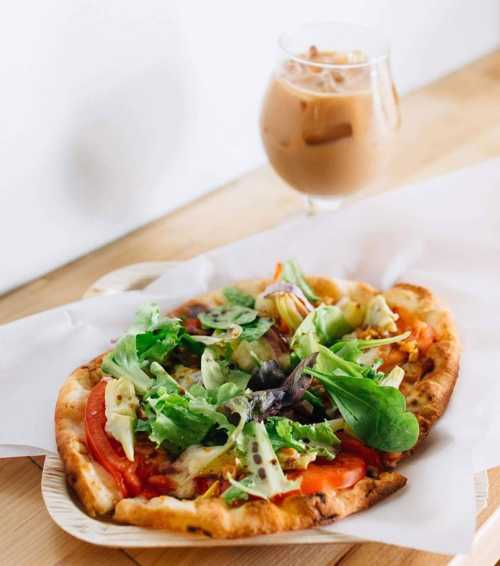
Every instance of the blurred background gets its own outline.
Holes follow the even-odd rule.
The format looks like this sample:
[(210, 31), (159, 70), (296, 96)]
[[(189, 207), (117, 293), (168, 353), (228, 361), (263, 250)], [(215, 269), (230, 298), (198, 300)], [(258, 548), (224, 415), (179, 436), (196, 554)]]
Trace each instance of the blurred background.
[(401, 94), (413, 90), (496, 48), (500, 42), (500, 0), (442, 0), (430, 3), (413, 0), (277, 0), (255, 3), (232, 0), (205, 2), (198, 0), (66, 0), (19, 0), (4, 4), (0, 21), (0, 237), (1, 247), (0, 292), (4, 292), (88, 252), (266, 162), (257, 127), (260, 102), (277, 55), (276, 40), (280, 33), (309, 20), (344, 20), (374, 25), (384, 30), (391, 44), (393, 73)]

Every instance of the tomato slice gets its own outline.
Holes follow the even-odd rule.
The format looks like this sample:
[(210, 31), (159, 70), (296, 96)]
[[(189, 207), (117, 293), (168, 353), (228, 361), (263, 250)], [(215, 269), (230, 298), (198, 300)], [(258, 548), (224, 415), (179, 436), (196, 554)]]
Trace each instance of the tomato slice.
[(300, 490), (302, 494), (306, 495), (351, 487), (366, 475), (366, 464), (362, 458), (353, 455), (340, 453), (333, 462), (322, 464), (317, 464), (311, 463), (303, 474)]
[(358, 439), (344, 432), (338, 432), (337, 435), (341, 441), (341, 448), (345, 451), (360, 457), (362, 458), (367, 465), (372, 466), (378, 469), (381, 469), (382, 463), (380, 455), (377, 451), (365, 445)]
[(420, 351), (425, 353), (434, 341), (435, 339), (435, 335), (431, 326), (427, 323), (417, 318), (413, 313), (402, 307), (397, 307), (394, 309), (399, 315), (399, 319), (397, 322), (398, 330), (402, 332), (409, 330), (411, 331), (410, 339), (415, 340)]
[(142, 489), (141, 482), (135, 472), (136, 465), (120, 454), (115, 450), (110, 439), (105, 432), (106, 417), (105, 412), (105, 396), (106, 380), (101, 380), (91, 391), (87, 400), (84, 416), (87, 442), (88, 446), (93, 457), (112, 475), (124, 497), (138, 495)]
[(187, 332), (192, 335), (194, 334), (198, 334), (202, 333), (202, 328), (200, 320), (197, 318), (188, 318), (184, 320), (184, 325)]
[(160, 494), (165, 495), (175, 490), (176, 484), (172, 479), (165, 475), (158, 474), (150, 476), (147, 480), (149, 487), (155, 490)]

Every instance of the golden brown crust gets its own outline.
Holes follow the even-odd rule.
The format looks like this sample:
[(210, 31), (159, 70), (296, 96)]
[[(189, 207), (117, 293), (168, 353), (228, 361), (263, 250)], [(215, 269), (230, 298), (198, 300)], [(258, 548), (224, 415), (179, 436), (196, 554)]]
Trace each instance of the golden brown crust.
[(421, 376), (413, 384), (405, 380), (402, 385), (401, 389), (406, 398), (408, 407), (417, 417), (420, 427), (420, 433), (418, 442), (411, 450), (404, 453), (394, 453), (385, 455), (384, 462), (388, 467), (394, 467), (400, 461), (417, 450), (428, 435), (431, 428), (444, 412), (447, 406), (455, 385), (459, 371), (460, 356), (461, 348), (457, 332), (450, 312), (440, 304), (438, 300), (432, 292), (420, 286), (406, 283), (399, 283), (384, 293), (390, 307), (402, 307), (413, 313), (417, 318), (426, 322), (432, 327), (436, 337), (435, 341), (426, 353), (424, 359), (420, 359), (416, 363), (430, 371), (421, 371)]
[[(369, 507), (405, 485), (407, 479), (395, 472), (384, 472), (378, 479), (365, 478), (351, 488), (328, 494), (288, 497), (279, 505), (264, 501), (253, 501), (236, 508), (230, 508), (220, 499), (178, 500), (167, 495), (148, 500), (142, 498), (122, 499), (110, 475), (87, 454), (83, 421), (85, 405), (89, 392), (102, 376), (99, 357), (89, 364), (75, 370), (61, 389), (57, 403), (55, 419), (57, 444), (66, 468), (69, 483), (73, 486), (88, 512), (93, 516), (115, 511), (114, 519), (121, 522), (188, 532), (203, 532), (215, 537), (229, 538), (305, 528), (322, 523), (330, 522)], [(440, 306), (430, 291), (411, 284), (398, 284), (384, 294), (391, 306), (403, 306), (433, 327), (437, 339), (426, 354), (433, 368), (413, 384), (403, 384), (409, 408), (417, 415), (421, 429), (419, 445), (445, 409), (457, 378), (459, 358), (458, 338), (449, 312)], [(308, 281), (326, 303), (336, 302), (343, 294), (363, 304), (378, 291), (365, 283), (318, 277), (307, 277)], [(187, 306), (195, 302), (210, 306), (224, 302), (221, 291), (213, 291), (181, 305), (175, 312), (179, 316)], [(270, 283), (269, 279), (238, 282), (236, 286), (255, 296)], [(392, 467), (408, 454), (386, 454), (385, 464)]]
[(92, 516), (101, 515), (112, 511), (121, 496), (112, 477), (88, 453), (85, 437), (84, 422), (84, 411), (88, 395), (93, 386), (101, 379), (100, 365), (102, 360), (102, 355), (86, 365), (82, 366), (73, 372), (60, 390), (56, 405), (55, 418), (56, 440), (59, 452), (64, 463), (68, 482), (75, 490), (88, 513)]
[(164, 496), (149, 500), (139, 498), (122, 500), (117, 504), (114, 517), (119, 522), (191, 533), (196, 532), (217, 538), (230, 538), (245, 537), (306, 528), (321, 524), (326, 524), (369, 507), (392, 494), (406, 484), (406, 479), (397, 472), (385, 472), (377, 479), (365, 478), (357, 483), (353, 488), (340, 490), (336, 493), (319, 493), (308, 496), (292, 496), (286, 499), (279, 505), (263, 500), (250, 502), (236, 508), (229, 508), (221, 498), (201, 499), (193, 501), (180, 501), (171, 497)]

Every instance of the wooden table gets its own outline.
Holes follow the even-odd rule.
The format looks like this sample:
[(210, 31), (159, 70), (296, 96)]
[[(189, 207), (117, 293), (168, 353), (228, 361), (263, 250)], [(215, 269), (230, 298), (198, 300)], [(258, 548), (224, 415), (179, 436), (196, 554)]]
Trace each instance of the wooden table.
[[(277, 179), (267, 166), (247, 175), (103, 248), (99, 249), (0, 298), (0, 324), (77, 299), (97, 278), (113, 269), (139, 261), (184, 259), (275, 225), (301, 209), (302, 200)], [(50, 519), (44, 507), (40, 493), (42, 458), (0, 459), (0, 564), (10, 565), (67, 563), (72, 564), (133, 564), (174, 563), (178, 566), (196, 564), (221, 566), (225, 564), (291, 566), (295, 564), (334, 565), (397, 564), (428, 565), (447, 564), (450, 557), (405, 549), (377, 543), (272, 547), (249, 547), (210, 549), (166, 549), (161, 550), (103, 549), (80, 542), (61, 531)], [(403, 123), (397, 159), (384, 188), (388, 190), (399, 185), (442, 173), (500, 155), (500, 52), (494, 52), (454, 73), (404, 97), (402, 101)], [(477, 517), (479, 526), (498, 508), (500, 501), (500, 467), (489, 471), (490, 487), (489, 506)]]

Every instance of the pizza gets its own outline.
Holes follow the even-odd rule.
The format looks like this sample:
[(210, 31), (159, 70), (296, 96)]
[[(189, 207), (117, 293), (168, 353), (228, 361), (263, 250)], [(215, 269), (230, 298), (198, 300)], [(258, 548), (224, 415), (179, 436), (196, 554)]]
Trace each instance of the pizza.
[(158, 305), (148, 304), (139, 310), (133, 323), (109, 351), (75, 370), (60, 389), (55, 415), (56, 438), (68, 482), (91, 517), (107, 516), (118, 522), (222, 538), (243, 537), (309, 527), (329, 523), (369, 507), (405, 486), (407, 480), (395, 468), (419, 447), (446, 407), (458, 376), (460, 346), (451, 315), (426, 288), (401, 282), (383, 293), (362, 282), (304, 275), (294, 260), (278, 263), (273, 278), (240, 282), (192, 299), (170, 313), (161, 313)]

